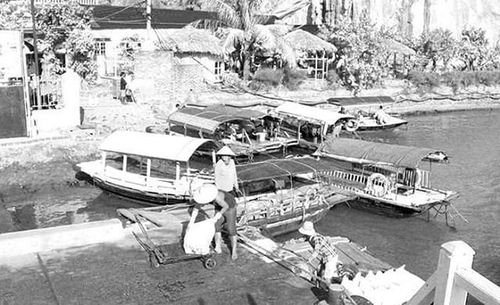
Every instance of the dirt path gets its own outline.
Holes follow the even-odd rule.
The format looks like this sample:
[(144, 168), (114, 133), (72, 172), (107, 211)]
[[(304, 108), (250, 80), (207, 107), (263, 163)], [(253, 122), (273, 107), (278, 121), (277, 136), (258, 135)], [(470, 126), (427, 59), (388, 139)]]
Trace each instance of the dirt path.
[(145, 253), (137, 247), (129, 248), (118, 245), (107, 244), (88, 247), (41, 253), (39, 260), (35, 254), (17, 258), (13, 261), (3, 260), (0, 265), (0, 300), (5, 304), (133, 304), (251, 304), (312, 304), (326, 295), (315, 290), (305, 281), (295, 276), (279, 265), (265, 263), (255, 255), (241, 248), (240, 257), (237, 261), (231, 261), (227, 252), (217, 256), (217, 267), (213, 270), (204, 269), (200, 261), (196, 260), (162, 266), (156, 269), (150, 269)]

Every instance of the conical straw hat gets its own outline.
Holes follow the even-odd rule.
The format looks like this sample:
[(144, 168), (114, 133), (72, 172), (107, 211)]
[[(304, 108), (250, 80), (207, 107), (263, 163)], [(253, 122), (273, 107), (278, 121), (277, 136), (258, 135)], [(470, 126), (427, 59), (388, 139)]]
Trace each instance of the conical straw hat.
[(308, 236), (313, 235), (316, 233), (314, 228), (314, 224), (310, 221), (305, 221), (301, 227), (298, 231), (303, 234)]
[(194, 201), (200, 204), (204, 204), (212, 202), (216, 198), (218, 191), (217, 187), (213, 184), (210, 184), (206, 183), (201, 186), (193, 191), (193, 197)]
[(219, 151), (218, 150), (216, 154), (222, 156), (230, 156), (234, 157), (235, 155), (233, 151), (227, 146), (222, 147)]

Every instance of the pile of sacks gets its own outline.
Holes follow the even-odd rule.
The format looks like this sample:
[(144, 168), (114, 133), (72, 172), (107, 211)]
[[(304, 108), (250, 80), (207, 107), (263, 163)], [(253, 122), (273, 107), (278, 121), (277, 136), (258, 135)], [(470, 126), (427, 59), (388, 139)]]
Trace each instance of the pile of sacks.
[(375, 305), (399, 305), (409, 300), (425, 283), (421, 278), (407, 271), (404, 265), (397, 269), (391, 269), (381, 273), (381, 271), (374, 273), (370, 270), (364, 277), (359, 273), (351, 280), (344, 276), (341, 284), (349, 295), (354, 295), (361, 296), (369, 300)]

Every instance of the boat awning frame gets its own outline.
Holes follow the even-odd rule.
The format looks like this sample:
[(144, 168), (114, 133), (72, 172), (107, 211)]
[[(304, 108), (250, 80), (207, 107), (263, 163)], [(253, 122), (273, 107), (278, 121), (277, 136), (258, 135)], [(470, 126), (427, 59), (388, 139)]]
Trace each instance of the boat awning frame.
[(321, 149), (320, 154), (329, 156), (338, 159), (363, 164), (376, 164), (378, 163), (397, 167), (414, 168), (418, 168), (420, 162), (425, 160), (434, 161), (429, 158), (431, 154), (444, 154), (443, 161), (447, 161), (448, 157), (443, 151), (434, 149), (373, 142), (354, 139), (342, 138), (336, 138), (325, 142)]
[(178, 125), (185, 126), (191, 129), (198, 130), (211, 134), (222, 124), (233, 121), (242, 122), (246, 124), (253, 124), (251, 119), (258, 119), (264, 117), (264, 113), (258, 111), (235, 109), (224, 106), (212, 106), (204, 109), (200, 109), (192, 107), (187, 107), (173, 113), (168, 117), (169, 125)]
[(275, 111), (278, 115), (284, 115), (291, 116), (303, 121), (319, 124), (323, 124), (334, 125), (340, 120), (345, 119), (352, 119), (355, 117), (348, 114), (344, 114), (329, 110), (321, 108), (304, 105), (296, 103), (289, 102), (285, 102), (276, 108)]
[(179, 136), (174, 136), (141, 132), (129, 131), (117, 131), (112, 134), (103, 141), (99, 148), (101, 151), (140, 156), (156, 159), (162, 159), (183, 162), (188, 162), (197, 149), (207, 143), (213, 143), (215, 149), (216, 144), (213, 140), (207, 139), (202, 139)]
[(321, 162), (311, 157), (300, 157), (302, 158), (284, 159), (272, 159), (260, 162), (249, 163), (236, 166), (238, 179), (240, 183), (245, 183), (269, 179), (284, 177), (288, 177), (306, 174), (313, 174), (315, 177), (319, 171), (324, 170)]

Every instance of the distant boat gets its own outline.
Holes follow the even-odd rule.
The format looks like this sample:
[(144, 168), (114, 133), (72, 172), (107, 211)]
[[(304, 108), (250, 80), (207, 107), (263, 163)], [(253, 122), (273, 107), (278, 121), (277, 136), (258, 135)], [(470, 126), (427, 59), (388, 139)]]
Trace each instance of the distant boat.
[(287, 147), (293, 146), (298, 144), (297, 139), (289, 137), (286, 133), (279, 131), (277, 120), (260, 111), (234, 108), (221, 105), (213, 105), (203, 109), (192, 107), (185, 107), (171, 114), (166, 119), (168, 124), (159, 130), (152, 126), (147, 128), (147, 132), (157, 132), (175, 135), (181, 135), (214, 140), (229, 146), (235, 153), (239, 159), (244, 158), (253, 159), (253, 155), (261, 153), (272, 153), (282, 151), (286, 151)]
[(387, 115), (387, 119), (384, 123), (380, 123), (380, 122), (371, 116), (359, 118), (358, 122), (357, 131), (369, 131), (385, 129), (391, 129), (399, 127), (408, 124), (408, 121), (393, 116)]
[(341, 130), (356, 131), (358, 123), (355, 117), (349, 114), (345, 114), (321, 108), (290, 102), (285, 102), (269, 113), (280, 120), (280, 129), (287, 132), (292, 137), (297, 138), (301, 145), (305, 145), (314, 148), (326, 138), (330, 135), (337, 136)]

